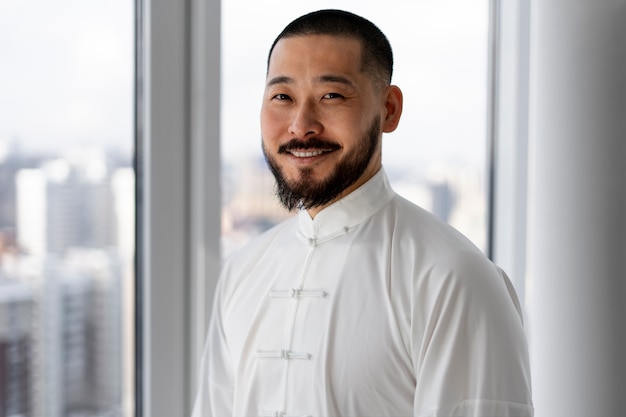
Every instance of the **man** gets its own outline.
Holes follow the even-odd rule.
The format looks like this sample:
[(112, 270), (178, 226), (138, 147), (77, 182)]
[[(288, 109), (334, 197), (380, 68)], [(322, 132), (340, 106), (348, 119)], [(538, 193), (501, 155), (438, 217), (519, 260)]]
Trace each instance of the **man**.
[(288, 210), (299, 210), (298, 215), (268, 231), (226, 262), (219, 282), (203, 362), (201, 385), (193, 417), (221, 416), (482, 416), (532, 416), (528, 359), (519, 303), (508, 278), (462, 235), (393, 192), (381, 164), (381, 137), (396, 128), (403, 108), (400, 88), (391, 85), (392, 53), (386, 37), (371, 22), (345, 11), (327, 10), (307, 14), (288, 25), (273, 44), (268, 57), (267, 79), (261, 113), (262, 147), (277, 182), (277, 195)]

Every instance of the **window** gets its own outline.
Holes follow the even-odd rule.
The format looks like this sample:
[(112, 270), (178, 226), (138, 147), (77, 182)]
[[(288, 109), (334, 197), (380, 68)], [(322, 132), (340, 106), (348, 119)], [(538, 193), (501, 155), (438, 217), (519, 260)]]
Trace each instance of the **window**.
[(134, 280), (135, 214), (133, 152), (134, 3), (118, 0), (97, 2), (28, 0), (7, 1), (0, 5), (0, 162), (0, 416), (84, 416), (133, 416), (134, 386)]
[[(261, 151), (258, 115), (264, 86), (266, 55), (272, 42), (282, 28), (293, 19), (314, 9), (343, 8), (362, 15), (377, 24), (388, 37), (394, 50), (395, 64), (393, 83), (401, 87), (405, 100), (404, 112), (398, 129), (394, 133), (383, 136), (383, 164), (396, 191), (459, 229), (485, 251), (487, 244), (486, 134), (487, 112), (487, 94), (488, 2), (453, 0), (409, 3), (398, 0), (381, 2), (325, 1), (309, 4), (271, 0), (263, 2), (248, 1), (224, 2), (222, 6), (223, 47), (222, 60), (223, 93), (222, 106), (222, 158), (223, 216), (222, 254), (226, 256), (254, 236), (287, 216), (273, 196), (273, 178), (265, 165)], [(271, 11), (272, 20), (256, 18)]]
[[(384, 138), (385, 165), (397, 190), (408, 196), (422, 196), (420, 204), (436, 212), (432, 190), (441, 190), (439, 201), (450, 201), (451, 188), (457, 203), (439, 212), (484, 248), (486, 199), (484, 187), (487, 61), (487, 2), (467, 4), (461, 1), (429, 2), (407, 6), (407, 2), (326, 1), (308, 5), (285, 1), (243, 2), (150, 0), (139, 2), (138, 122), (140, 137), (138, 177), (140, 192), (138, 249), (143, 288), (138, 289), (143, 305), (141, 360), (141, 416), (160, 417), (189, 414), (195, 391), (201, 351), (220, 263), (220, 226), (222, 230), (222, 256), (245, 243), (249, 238), (286, 215), (277, 205), (260, 151), (259, 109), (264, 80), (266, 52), (276, 33), (293, 18), (314, 8), (335, 7), (350, 9), (372, 19), (388, 34), (397, 55), (395, 82), (403, 88), (407, 105), (400, 130)], [(406, 164), (423, 169), (401, 173)], [(223, 180), (222, 208), (219, 200), (220, 176)], [(467, 213), (464, 221), (455, 223), (460, 211)], [(431, 29), (425, 34), (417, 34), (420, 25)], [(393, 163), (394, 155), (409, 155), (415, 159), (399, 158)], [(456, 191), (460, 183), (471, 185), (462, 191)], [(271, 11), (271, 19), (258, 19)], [(256, 198), (241, 198), (253, 192)], [(240, 173), (249, 176), (241, 182)]]

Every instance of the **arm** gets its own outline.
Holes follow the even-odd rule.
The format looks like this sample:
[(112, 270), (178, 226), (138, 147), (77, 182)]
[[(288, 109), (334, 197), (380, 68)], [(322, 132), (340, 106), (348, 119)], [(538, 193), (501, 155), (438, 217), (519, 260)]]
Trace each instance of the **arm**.
[(228, 347), (222, 325), (222, 303), (223, 293), (220, 279), (217, 289), (213, 309), (201, 364), (200, 381), (192, 415), (192, 417), (219, 417), (232, 415), (233, 399), (233, 383), (234, 379)]
[(418, 291), (427, 294), (415, 308), (413, 313), (421, 315), (421, 320), (414, 316), (416, 322), (421, 322), (413, 330), (413, 352), (416, 380), (416, 389), (414, 401), (414, 415), (421, 417), (438, 417), (451, 416), (474, 417), (496, 416), (501, 417), (529, 417), (533, 415), (527, 347), (519, 304), (513, 288), (505, 274), (487, 260), (474, 253), (456, 255), (455, 260), (440, 267), (435, 267), (428, 277), (424, 279)]

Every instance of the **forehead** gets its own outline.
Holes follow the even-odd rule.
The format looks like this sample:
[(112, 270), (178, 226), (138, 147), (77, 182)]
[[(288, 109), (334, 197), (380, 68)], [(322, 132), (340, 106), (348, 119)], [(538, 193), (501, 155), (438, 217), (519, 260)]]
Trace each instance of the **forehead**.
[(351, 73), (356, 74), (361, 72), (362, 64), (362, 46), (360, 41), (355, 38), (325, 35), (307, 35), (303, 36), (291, 36), (278, 41), (269, 60), (268, 77), (295, 74), (337, 72), (346, 74)]

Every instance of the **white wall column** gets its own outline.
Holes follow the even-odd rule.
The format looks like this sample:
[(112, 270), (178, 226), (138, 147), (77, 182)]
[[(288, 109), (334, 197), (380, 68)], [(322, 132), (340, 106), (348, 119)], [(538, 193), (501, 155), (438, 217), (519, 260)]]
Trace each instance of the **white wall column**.
[(575, 417), (624, 415), (624, 398), (626, 391), (626, 141), (626, 0), (541, 0), (531, 4), (529, 171), (527, 297), (536, 417), (568, 416)]

